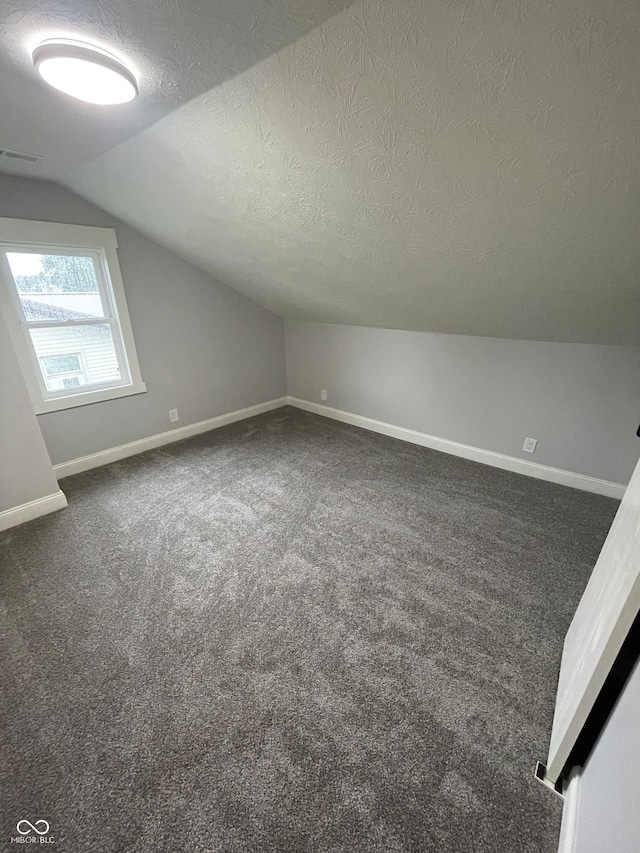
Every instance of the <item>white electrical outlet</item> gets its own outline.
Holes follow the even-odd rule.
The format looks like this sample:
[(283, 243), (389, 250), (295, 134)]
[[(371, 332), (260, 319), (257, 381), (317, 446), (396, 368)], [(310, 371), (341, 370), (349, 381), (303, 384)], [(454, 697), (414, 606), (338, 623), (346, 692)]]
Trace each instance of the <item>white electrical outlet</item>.
[(537, 446), (537, 439), (526, 437), (523, 446), (523, 451), (534, 454)]
[(178, 411), (177, 409), (173, 409), (169, 411), (170, 422), (176, 422), (179, 420), (179, 416)]
[(321, 398), (321, 400), (326, 401), (327, 399), (327, 391), (325, 390), (321, 390), (320, 394)]

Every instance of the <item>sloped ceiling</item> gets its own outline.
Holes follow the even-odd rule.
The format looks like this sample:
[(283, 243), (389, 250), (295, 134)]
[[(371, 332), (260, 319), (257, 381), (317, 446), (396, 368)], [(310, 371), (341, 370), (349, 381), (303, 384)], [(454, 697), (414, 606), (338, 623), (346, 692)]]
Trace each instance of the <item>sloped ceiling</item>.
[[(35, 166), (5, 162), (2, 169), (18, 174), (57, 180), (169, 114), (176, 107), (231, 78), (295, 40), (346, 7), (348, 0), (192, 0), (5, 0), (0, 3), (0, 147), (45, 155), (45, 161)], [(113, 107), (96, 108), (60, 94), (44, 85), (33, 71), (31, 50), (44, 39), (55, 37), (75, 38), (102, 46), (125, 61), (138, 77), (140, 96), (134, 103)]]
[[(632, 0), (603, 4), (601, 0), (446, 2), (442, 0), (358, 0), (264, 57), (255, 49), (256, 61), (203, 90), (206, 74), (200, 76), (197, 93), (151, 124), (70, 167), (62, 165), (54, 177), (237, 289), (284, 317), (472, 335), (597, 343), (640, 343), (640, 201), (638, 147), (640, 140), (640, 4)], [(188, 62), (178, 75), (191, 73)]]

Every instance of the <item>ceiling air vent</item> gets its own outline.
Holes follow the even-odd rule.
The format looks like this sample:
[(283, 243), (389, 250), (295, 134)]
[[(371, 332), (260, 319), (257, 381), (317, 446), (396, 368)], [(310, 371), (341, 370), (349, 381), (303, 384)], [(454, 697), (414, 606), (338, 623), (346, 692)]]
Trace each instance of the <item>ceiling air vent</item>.
[(32, 154), (31, 153), (21, 152), (0, 148), (0, 160), (4, 158), (19, 160), (34, 163), (39, 162), (44, 158), (40, 155)]

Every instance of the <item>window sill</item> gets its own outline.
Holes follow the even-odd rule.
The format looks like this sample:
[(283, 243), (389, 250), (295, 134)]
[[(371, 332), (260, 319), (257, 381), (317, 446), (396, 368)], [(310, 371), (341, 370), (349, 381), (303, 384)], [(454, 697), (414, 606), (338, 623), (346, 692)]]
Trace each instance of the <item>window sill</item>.
[(79, 394), (71, 395), (34, 403), (34, 408), (37, 415), (83, 406), (147, 392), (145, 382), (135, 382), (133, 384)]

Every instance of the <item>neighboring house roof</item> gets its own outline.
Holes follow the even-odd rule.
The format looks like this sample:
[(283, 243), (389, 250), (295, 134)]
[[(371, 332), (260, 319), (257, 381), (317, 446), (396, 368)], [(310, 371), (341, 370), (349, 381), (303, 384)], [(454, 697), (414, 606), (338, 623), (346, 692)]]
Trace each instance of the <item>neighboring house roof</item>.
[(21, 301), (24, 310), (30, 315), (30, 319), (55, 320), (68, 320), (91, 319), (92, 315), (70, 309), (52, 305), (45, 304), (41, 302), (23, 298), (22, 296)]

